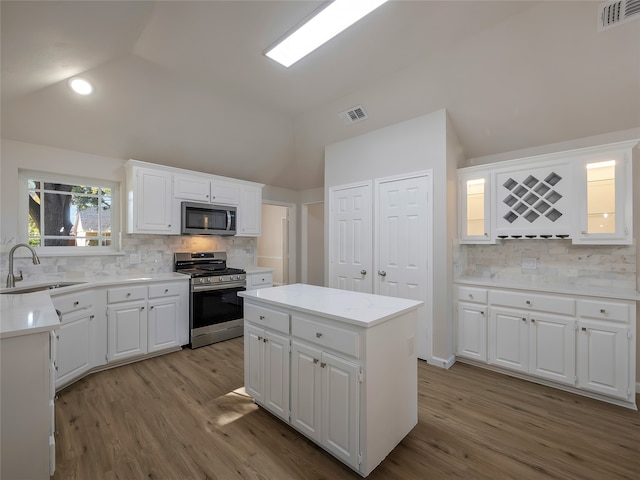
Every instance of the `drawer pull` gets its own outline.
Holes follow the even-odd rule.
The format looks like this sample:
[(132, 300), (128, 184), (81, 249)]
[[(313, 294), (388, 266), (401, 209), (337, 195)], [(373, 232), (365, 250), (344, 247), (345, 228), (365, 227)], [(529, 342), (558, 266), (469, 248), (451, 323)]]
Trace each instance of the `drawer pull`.
[(316, 338), (318, 338), (322, 337), (322, 333), (320, 332), (316, 332)]
[(473, 299), (473, 297), (474, 299), (473, 294), (469, 293), (468, 295), (470, 299)]
[(260, 320), (264, 320), (265, 318), (265, 316), (264, 315), (260, 315), (259, 318)]
[(80, 302), (79, 301), (75, 301), (73, 304), (74, 307), (77, 307), (78, 306)]
[(126, 294), (126, 296), (127, 298), (131, 296), (131, 293), (130, 292)]
[(531, 301), (528, 300), (524, 303), (526, 303), (526, 305), (531, 306)]
[(169, 291), (169, 289), (165, 289), (164, 292), (166, 295)]

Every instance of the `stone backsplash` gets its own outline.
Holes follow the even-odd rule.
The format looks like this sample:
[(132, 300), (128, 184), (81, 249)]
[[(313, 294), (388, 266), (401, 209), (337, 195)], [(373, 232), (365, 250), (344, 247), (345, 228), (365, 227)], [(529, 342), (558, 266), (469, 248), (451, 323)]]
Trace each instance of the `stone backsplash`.
[[(636, 290), (636, 257), (637, 253), (635, 245), (612, 246), (604, 245), (572, 245), (570, 240), (505, 240), (501, 244), (491, 245), (457, 245), (455, 257), (455, 274), (457, 278), (469, 277), (505, 283), (542, 285), (547, 286), (560, 285), (593, 288), (604, 287)], [(523, 268), (531, 259), (535, 259), (536, 268)]]
[[(25, 249), (20, 249), (15, 252), (21, 255), (14, 258), (14, 271), (16, 275), (22, 270), (25, 281), (37, 281), (39, 276), (73, 278), (89, 278), (103, 276), (165, 273), (173, 271), (173, 253), (181, 251), (225, 251), (228, 257), (227, 262), (229, 266), (244, 268), (256, 265), (256, 249), (257, 239), (246, 237), (194, 236), (129, 235), (122, 235), (122, 255), (68, 256), (40, 256), (41, 265), (33, 265), (30, 256), (24, 257), (29, 252)], [(2, 253), (0, 259), (0, 267), (2, 287), (8, 273), (8, 253)], [(131, 254), (140, 254), (140, 263), (131, 263)]]

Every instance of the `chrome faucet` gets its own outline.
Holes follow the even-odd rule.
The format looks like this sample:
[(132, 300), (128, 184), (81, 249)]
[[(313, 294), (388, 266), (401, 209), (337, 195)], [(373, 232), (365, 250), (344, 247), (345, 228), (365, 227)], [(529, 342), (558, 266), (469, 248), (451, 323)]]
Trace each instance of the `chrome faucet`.
[(36, 265), (40, 264), (39, 258), (35, 250), (30, 246), (24, 243), (20, 243), (15, 245), (9, 252), (9, 273), (7, 277), (6, 286), (8, 288), (15, 287), (15, 281), (23, 281), (22, 271), (20, 271), (19, 276), (15, 276), (13, 272), (13, 259), (15, 250), (20, 247), (26, 247), (31, 251), (33, 264)]

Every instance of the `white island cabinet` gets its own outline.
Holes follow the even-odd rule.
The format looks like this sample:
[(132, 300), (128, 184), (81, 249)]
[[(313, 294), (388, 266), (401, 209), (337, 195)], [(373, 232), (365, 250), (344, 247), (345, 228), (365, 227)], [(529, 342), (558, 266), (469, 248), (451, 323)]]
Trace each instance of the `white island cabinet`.
[(258, 404), (284, 421), (364, 477), (373, 471), (417, 423), (417, 310), (424, 302), (300, 284), (295, 284), (241, 292), (245, 307), (245, 388)]
[(0, 479), (11, 479), (48, 480), (55, 470), (54, 403), (55, 389), (56, 331), (60, 326), (60, 321), (47, 293), (38, 292), (19, 295), (0, 295), (0, 362), (3, 368), (0, 377), (1, 432), (0, 441)]

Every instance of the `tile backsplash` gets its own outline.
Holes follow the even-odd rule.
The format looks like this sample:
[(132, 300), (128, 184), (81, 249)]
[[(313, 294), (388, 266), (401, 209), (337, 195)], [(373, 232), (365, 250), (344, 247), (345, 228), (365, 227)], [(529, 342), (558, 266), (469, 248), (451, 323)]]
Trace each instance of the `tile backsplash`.
[[(243, 268), (256, 265), (257, 239), (247, 237), (132, 235), (122, 235), (122, 255), (68, 256), (40, 256), (41, 265), (32, 265), (30, 254), (27, 258), (21, 255), (29, 254), (26, 249), (20, 249), (15, 252), (21, 256), (14, 258), (14, 274), (22, 270), (25, 281), (38, 281), (38, 276), (74, 278), (89, 278), (103, 276), (166, 273), (173, 271), (173, 253), (181, 251), (226, 251), (228, 266)], [(8, 273), (8, 253), (2, 253), (0, 257), (0, 267), (2, 287)], [(140, 255), (140, 263), (131, 263), (131, 254)]]
[(455, 257), (455, 277), (470, 277), (505, 283), (544, 285), (548, 286), (559, 285), (593, 288), (604, 287), (636, 290), (636, 257), (637, 253), (635, 245), (610, 246), (606, 245), (572, 245), (570, 240), (507, 240), (495, 245), (458, 245)]

